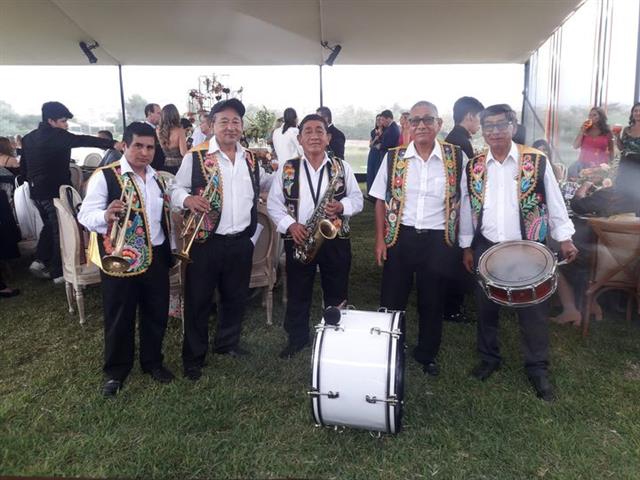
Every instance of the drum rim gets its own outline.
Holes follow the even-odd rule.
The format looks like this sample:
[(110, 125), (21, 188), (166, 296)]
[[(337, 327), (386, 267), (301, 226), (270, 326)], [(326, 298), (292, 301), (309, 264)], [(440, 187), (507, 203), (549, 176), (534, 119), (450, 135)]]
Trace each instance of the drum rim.
[[(543, 284), (555, 275), (557, 263), (556, 259), (552, 251), (545, 245), (541, 243), (529, 240), (512, 240), (498, 243), (492, 246), (481, 255), (478, 261), (477, 272), (484, 285), (488, 285), (503, 289), (510, 288), (513, 290), (522, 289), (528, 289), (533, 285), (537, 286)], [(543, 273), (533, 278), (525, 283), (516, 283), (512, 282), (506, 283), (496, 283), (495, 277), (492, 277), (486, 265), (490, 257), (498, 251), (512, 246), (524, 246), (533, 248), (544, 255), (548, 262), (548, 266)]]
[[(319, 383), (320, 381), (320, 354), (324, 337), (324, 328), (320, 328), (316, 330), (314, 342), (314, 351), (311, 359), (312, 365), (312, 386), (311, 384), (312, 391), (320, 391)], [(310, 397), (311, 403), (312, 414), (317, 425), (325, 426), (322, 417), (320, 397), (313, 395)], [(323, 318), (319, 324), (323, 327), (326, 325)]]
[[(402, 418), (404, 390), (404, 352), (403, 348), (404, 340), (404, 334), (402, 322), (405, 314), (405, 311), (397, 311), (393, 314), (391, 329), (395, 330), (397, 329), (401, 331), (400, 337), (394, 338), (391, 334), (389, 337), (389, 350), (387, 376), (387, 398), (394, 394), (398, 401), (398, 405), (388, 404), (386, 411), (387, 423), (387, 433), (397, 434), (402, 429)], [(401, 387), (396, 389), (398, 375), (400, 375), (400, 381)]]

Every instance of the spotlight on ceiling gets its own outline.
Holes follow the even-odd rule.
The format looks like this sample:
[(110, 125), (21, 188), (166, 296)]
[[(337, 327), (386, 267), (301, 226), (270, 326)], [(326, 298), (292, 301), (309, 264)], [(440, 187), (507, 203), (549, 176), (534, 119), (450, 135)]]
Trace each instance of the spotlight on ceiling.
[(96, 56), (93, 54), (92, 50), (96, 49), (99, 45), (97, 41), (91, 44), (88, 44), (82, 40), (79, 44), (79, 45), (82, 51), (86, 56), (91, 64), (95, 64), (98, 60)]
[(334, 63), (336, 59), (341, 51), (342, 48), (340, 44), (335, 45), (334, 47), (330, 47), (328, 43), (329, 42), (324, 41), (320, 43), (323, 47), (331, 51), (330, 55), (327, 58), (324, 63), (325, 65), (329, 66), (333, 66)]

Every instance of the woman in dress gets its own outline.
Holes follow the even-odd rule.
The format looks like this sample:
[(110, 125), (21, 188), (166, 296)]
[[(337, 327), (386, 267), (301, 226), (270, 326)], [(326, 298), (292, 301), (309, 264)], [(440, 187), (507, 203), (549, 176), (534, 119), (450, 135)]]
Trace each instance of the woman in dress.
[(614, 132), (617, 145), (621, 152), (621, 156), (616, 179), (616, 187), (622, 195), (626, 195), (638, 202), (640, 202), (640, 130), (640, 101), (633, 105), (629, 119), (629, 125), (620, 132)]
[(297, 127), (298, 122), (296, 110), (292, 108), (285, 108), (283, 116), (283, 122), (282, 126), (274, 130), (272, 138), (273, 147), (277, 158), (280, 164), (288, 160), (298, 157), (301, 151), (301, 147), (297, 139), (299, 131)]
[(161, 117), (158, 127), (157, 133), (159, 142), (165, 154), (165, 161), (164, 170), (176, 174), (181, 164), (182, 158), (188, 152), (185, 129), (181, 125), (181, 121), (179, 113), (175, 105), (171, 104), (167, 104), (162, 108)]
[[(374, 129), (371, 130), (370, 135), (370, 148), (367, 163), (367, 192), (370, 190), (382, 160), (382, 157), (380, 148), (381, 140), (384, 129), (382, 122), (382, 114), (377, 114), (375, 121)], [(367, 199), (369, 199), (367, 194)]]
[(578, 161), (578, 171), (587, 168), (599, 167), (602, 164), (610, 164), (613, 159), (614, 154), (612, 133), (607, 122), (607, 117), (603, 109), (595, 107), (590, 110), (588, 120), (582, 124), (573, 144), (573, 148), (581, 150)]

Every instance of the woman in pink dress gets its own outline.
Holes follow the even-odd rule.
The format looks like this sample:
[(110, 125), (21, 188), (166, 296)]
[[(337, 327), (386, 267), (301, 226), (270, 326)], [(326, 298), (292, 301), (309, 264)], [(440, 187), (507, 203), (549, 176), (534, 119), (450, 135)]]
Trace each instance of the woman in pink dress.
[(610, 164), (613, 159), (614, 154), (613, 139), (612, 133), (607, 122), (607, 117), (603, 109), (595, 107), (590, 110), (588, 120), (583, 123), (578, 134), (574, 140), (573, 147), (580, 150), (579, 161), (579, 169), (597, 167), (602, 164)]

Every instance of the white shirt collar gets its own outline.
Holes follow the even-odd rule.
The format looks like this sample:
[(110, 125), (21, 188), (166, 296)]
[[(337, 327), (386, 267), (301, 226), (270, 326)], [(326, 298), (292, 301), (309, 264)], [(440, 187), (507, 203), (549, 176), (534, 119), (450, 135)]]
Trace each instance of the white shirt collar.
[[(209, 148), (208, 153), (214, 153), (218, 152), (223, 153), (220, 148), (217, 142), (215, 135), (214, 134), (209, 141)], [(243, 146), (238, 142), (237, 141), (236, 146), (237, 153), (244, 153), (245, 150)]]
[[(516, 143), (512, 141), (511, 144), (511, 148), (505, 160), (505, 161), (511, 159), (517, 163), (519, 159), (519, 152), (518, 147)], [(491, 161), (499, 163), (495, 158), (492, 153), (491, 149), (489, 148), (487, 155), (487, 164), (490, 160)]]
[[(323, 160), (319, 168), (320, 169), (322, 169), (323, 166), (331, 160), (329, 158), (326, 152), (323, 159)], [(304, 154), (303, 152), (303, 155), (300, 157), (305, 161), (311, 166), (311, 164)]]
[[(127, 159), (125, 155), (123, 155), (120, 160), (121, 172), (123, 174), (131, 172), (135, 174), (135, 173)], [(147, 165), (145, 171), (145, 176), (157, 177), (156, 171), (150, 166), (152, 165)]]
[(145, 120), (145, 123), (152, 127), (153, 129), (154, 127), (154, 131), (157, 127), (157, 126), (147, 120)]
[[(411, 141), (408, 146), (405, 153), (405, 158), (410, 158), (412, 157), (421, 158), (418, 153), (413, 140)], [(440, 160), (444, 159), (443, 158), (441, 145), (439, 141), (435, 139), (435, 145), (433, 149), (429, 158), (434, 156)], [(422, 159), (427, 161), (430, 159)]]

